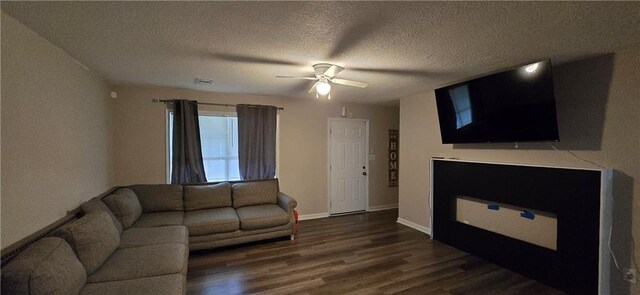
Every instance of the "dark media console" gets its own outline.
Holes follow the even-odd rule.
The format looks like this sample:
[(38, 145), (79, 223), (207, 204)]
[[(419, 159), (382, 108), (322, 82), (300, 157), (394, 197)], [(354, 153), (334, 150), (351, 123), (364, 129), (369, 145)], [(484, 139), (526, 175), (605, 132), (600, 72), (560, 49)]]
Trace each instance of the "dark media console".
[[(433, 158), (431, 164), (432, 238), (485, 259), (571, 294), (609, 294), (609, 274), (610, 256), (607, 246), (611, 223), (611, 171), (607, 169), (590, 169), (551, 167), (459, 161)], [(500, 224), (500, 218), (524, 218), (521, 224), (532, 224), (531, 231), (538, 229), (532, 225), (545, 219), (541, 216), (537, 220), (535, 212), (544, 212), (553, 217), (548, 219), (554, 221), (555, 247), (544, 247), (490, 230), (466, 221), (462, 222), (457, 219), (457, 210), (461, 196), (487, 202), (483, 210), (493, 210), (485, 212), (477, 209), (480, 223), (486, 221), (486, 216), (498, 219), (496, 224)], [(504, 214), (508, 212), (509, 208), (528, 208), (521, 215), (503, 217), (486, 212), (495, 212), (501, 208), (499, 204), (505, 204)], [(474, 213), (471, 209), (467, 208), (465, 214)], [(541, 231), (540, 235), (549, 234)]]

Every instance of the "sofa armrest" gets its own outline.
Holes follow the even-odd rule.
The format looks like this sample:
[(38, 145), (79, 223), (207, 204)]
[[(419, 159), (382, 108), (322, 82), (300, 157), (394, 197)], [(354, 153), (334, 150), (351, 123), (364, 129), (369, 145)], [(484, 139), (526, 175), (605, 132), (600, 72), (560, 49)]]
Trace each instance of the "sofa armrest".
[(286, 211), (291, 214), (293, 214), (293, 209), (298, 206), (297, 205), (297, 201), (293, 198), (284, 193), (280, 192), (278, 194), (277, 200), (277, 204)]
[(297, 231), (297, 228), (295, 224), (294, 210), (297, 206), (297, 201), (293, 198), (284, 193), (280, 192), (279, 191), (277, 198), (277, 204), (289, 214), (290, 221), (292, 225), (292, 233), (291, 237), (292, 241), (294, 239), (294, 235)]

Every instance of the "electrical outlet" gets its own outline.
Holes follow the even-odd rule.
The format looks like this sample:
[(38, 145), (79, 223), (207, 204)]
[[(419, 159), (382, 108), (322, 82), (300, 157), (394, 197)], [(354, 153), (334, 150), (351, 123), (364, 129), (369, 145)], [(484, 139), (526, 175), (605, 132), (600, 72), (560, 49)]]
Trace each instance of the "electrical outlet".
[(637, 280), (636, 271), (635, 269), (624, 269), (623, 278), (624, 280), (629, 282), (633, 284), (637, 284)]

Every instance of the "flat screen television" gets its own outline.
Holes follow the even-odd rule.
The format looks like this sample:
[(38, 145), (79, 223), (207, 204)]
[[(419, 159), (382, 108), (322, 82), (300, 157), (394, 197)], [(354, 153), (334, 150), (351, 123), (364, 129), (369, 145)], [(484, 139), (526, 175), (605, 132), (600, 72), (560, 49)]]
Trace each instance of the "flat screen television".
[(559, 141), (551, 63), (547, 60), (527, 65), (510, 70), (486, 76), (441, 88), (435, 90), (436, 100), (442, 143), (530, 142), (535, 141)]

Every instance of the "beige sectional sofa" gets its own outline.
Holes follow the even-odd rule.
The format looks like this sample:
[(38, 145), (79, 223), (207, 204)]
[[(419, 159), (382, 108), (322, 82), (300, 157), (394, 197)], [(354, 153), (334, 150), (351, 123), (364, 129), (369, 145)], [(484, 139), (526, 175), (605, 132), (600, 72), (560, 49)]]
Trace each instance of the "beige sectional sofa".
[(293, 212), (298, 203), (289, 196), (279, 191), (279, 185), (277, 180), (270, 180), (194, 185), (134, 185), (129, 187), (139, 199), (142, 209), (142, 215), (133, 223), (132, 228), (174, 225), (185, 225), (189, 232), (189, 246), (192, 251), (279, 237), (294, 235), (294, 222)]
[(189, 251), (207, 249), (265, 239), (295, 235), (293, 211), (297, 204), (294, 199), (280, 192), (277, 179), (273, 180), (193, 185), (136, 185), (120, 188), (102, 198), (95, 198), (82, 205), (83, 216), (63, 226), (47, 236), (38, 240), (2, 268), (2, 294), (184, 294), (186, 290), (186, 277)]

